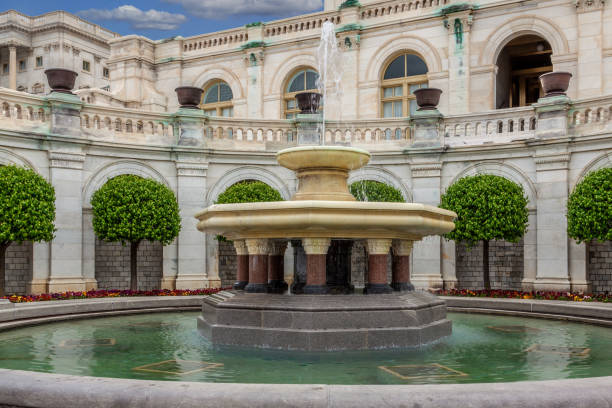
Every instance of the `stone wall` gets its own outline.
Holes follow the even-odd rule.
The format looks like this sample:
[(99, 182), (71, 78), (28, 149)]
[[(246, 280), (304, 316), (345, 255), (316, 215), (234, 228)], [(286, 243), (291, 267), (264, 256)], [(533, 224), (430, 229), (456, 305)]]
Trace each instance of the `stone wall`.
[[(516, 243), (512, 243), (504, 241), (490, 241), (489, 246), (489, 260), (491, 289), (517, 290), (521, 290), (521, 282), (523, 277), (524, 263), (524, 250), (523, 241)], [(456, 246), (456, 274), (458, 281), (458, 289), (464, 289), (480, 290), (484, 288), (484, 279), (482, 270), (483, 254), (483, 245), (482, 242), (469, 249), (466, 244), (458, 243)]]
[(218, 248), (218, 261), (219, 275), (222, 287), (232, 286), (236, 281), (237, 265), (237, 256), (232, 242), (226, 241), (219, 241)]
[(32, 260), (33, 246), (31, 242), (26, 242), (21, 244), (14, 243), (8, 247), (5, 257), (5, 292), (8, 294), (15, 294), (22, 295), (26, 294), (27, 286), (32, 279), (33, 265)]
[(592, 285), (592, 290), (595, 294), (612, 292), (612, 241), (607, 241), (602, 243), (596, 242), (589, 244), (588, 278)]
[[(119, 243), (114, 243), (104, 242), (96, 239), (95, 254), (95, 275), (99, 289), (129, 289), (130, 283), (130, 246)], [(160, 289), (163, 267), (163, 246), (157, 242), (144, 241), (140, 243), (138, 251), (138, 290), (147, 290)]]

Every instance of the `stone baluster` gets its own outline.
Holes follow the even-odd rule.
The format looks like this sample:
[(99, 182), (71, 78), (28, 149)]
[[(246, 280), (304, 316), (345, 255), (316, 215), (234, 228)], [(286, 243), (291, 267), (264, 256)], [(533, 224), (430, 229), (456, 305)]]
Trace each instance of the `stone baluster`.
[(387, 268), (388, 256), (392, 241), (391, 239), (367, 239), (368, 251), (368, 282), (364, 290), (364, 293), (371, 294), (376, 294), (391, 293), (393, 290), (387, 281)]
[(248, 250), (246, 244), (244, 240), (234, 240), (233, 243), (237, 256), (237, 277), (236, 281), (232, 287), (236, 290), (243, 290), (247, 286), (249, 279), (249, 261)]
[(245, 242), (248, 250), (249, 262), (249, 283), (245, 286), (244, 290), (249, 293), (263, 293), (267, 292), (268, 271), (268, 263), (269, 243), (268, 239), (246, 239)]
[(392, 281), (391, 286), (394, 291), (413, 291), (414, 287), (410, 282), (410, 267), (409, 263), (411, 250), (414, 242), (406, 240), (394, 240), (392, 246), (393, 255), (392, 262)]
[(272, 241), (270, 245), (270, 250), (268, 258), (268, 293), (282, 293), (287, 290), (288, 286), (284, 279), (284, 256), (287, 245), (287, 241)]
[(302, 242), (306, 255), (306, 284), (304, 288), (304, 294), (326, 294), (328, 290), (326, 283), (326, 255), (331, 242), (331, 238), (303, 238)]

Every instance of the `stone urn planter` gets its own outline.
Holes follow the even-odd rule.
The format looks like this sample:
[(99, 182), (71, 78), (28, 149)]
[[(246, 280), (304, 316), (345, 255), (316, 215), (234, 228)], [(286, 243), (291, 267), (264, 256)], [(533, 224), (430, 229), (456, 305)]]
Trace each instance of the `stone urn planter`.
[(78, 75), (77, 73), (71, 70), (60, 68), (52, 68), (44, 71), (48, 81), (49, 85), (52, 90), (52, 92), (56, 92), (72, 94), (72, 90), (74, 87), (76, 78)]
[(202, 89), (197, 87), (183, 86), (175, 89), (179, 103), (181, 108), (195, 109), (199, 109), (199, 104), (200, 104), (203, 91)]
[(422, 88), (416, 90), (413, 92), (416, 98), (416, 102), (419, 107), (417, 111), (431, 110), (435, 110), (439, 103), (440, 97), (442, 90), (435, 88)]
[(568, 72), (560, 71), (556, 71), (544, 74), (539, 77), (540, 82), (545, 94), (544, 98), (545, 97), (560, 96), (565, 96), (569, 85), (572, 74)]
[(302, 114), (312, 114), (316, 113), (320, 105), (321, 94), (316, 92), (304, 92), (298, 94), (295, 96), (300, 110)]

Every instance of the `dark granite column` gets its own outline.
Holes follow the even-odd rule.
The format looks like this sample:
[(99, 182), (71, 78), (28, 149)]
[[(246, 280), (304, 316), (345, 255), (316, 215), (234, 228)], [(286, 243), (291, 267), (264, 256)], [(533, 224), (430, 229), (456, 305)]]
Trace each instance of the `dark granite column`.
[(249, 276), (249, 272), (248, 265), (249, 265), (248, 254), (247, 248), (244, 240), (234, 240), (233, 243), (237, 256), (237, 266), (236, 281), (232, 287), (236, 290), (243, 290), (248, 283)]
[(392, 281), (391, 286), (394, 291), (413, 291), (414, 287), (410, 281), (410, 268), (409, 263), (411, 250), (413, 245), (413, 241), (401, 240), (394, 240), (392, 247), (393, 256), (392, 261)]
[(268, 262), (269, 244), (267, 239), (247, 239), (245, 240), (248, 251), (249, 263), (249, 281), (244, 290), (249, 293), (263, 293), (267, 292), (268, 271)]
[(284, 279), (284, 256), (287, 245), (287, 241), (272, 241), (270, 245), (270, 250), (268, 258), (268, 293), (282, 293), (289, 288)]
[(307, 277), (304, 289), (304, 294), (324, 294), (328, 293), (328, 288), (326, 282), (326, 256), (331, 240), (328, 238), (303, 238), (302, 242), (306, 255), (306, 271)]
[(387, 281), (387, 263), (389, 251), (392, 241), (389, 239), (368, 239), (368, 282), (365, 287), (364, 293), (371, 294), (392, 293), (393, 289), (389, 285)]

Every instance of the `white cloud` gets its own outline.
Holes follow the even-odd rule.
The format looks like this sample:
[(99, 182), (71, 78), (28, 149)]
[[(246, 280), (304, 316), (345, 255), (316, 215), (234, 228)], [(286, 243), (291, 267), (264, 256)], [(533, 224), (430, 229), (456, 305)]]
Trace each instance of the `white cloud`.
[(111, 20), (124, 21), (130, 23), (131, 27), (135, 29), (147, 29), (170, 30), (177, 29), (179, 25), (188, 19), (182, 14), (176, 14), (152, 9), (145, 11), (131, 5), (123, 5), (113, 9), (90, 9), (76, 13), (82, 17), (94, 20)]
[(297, 15), (305, 13), (317, 11), (322, 8), (322, 0), (164, 0), (165, 2), (181, 4), (189, 13), (199, 17), (206, 18), (221, 19), (232, 16), (243, 15), (257, 15), (273, 17), (292, 15)]

